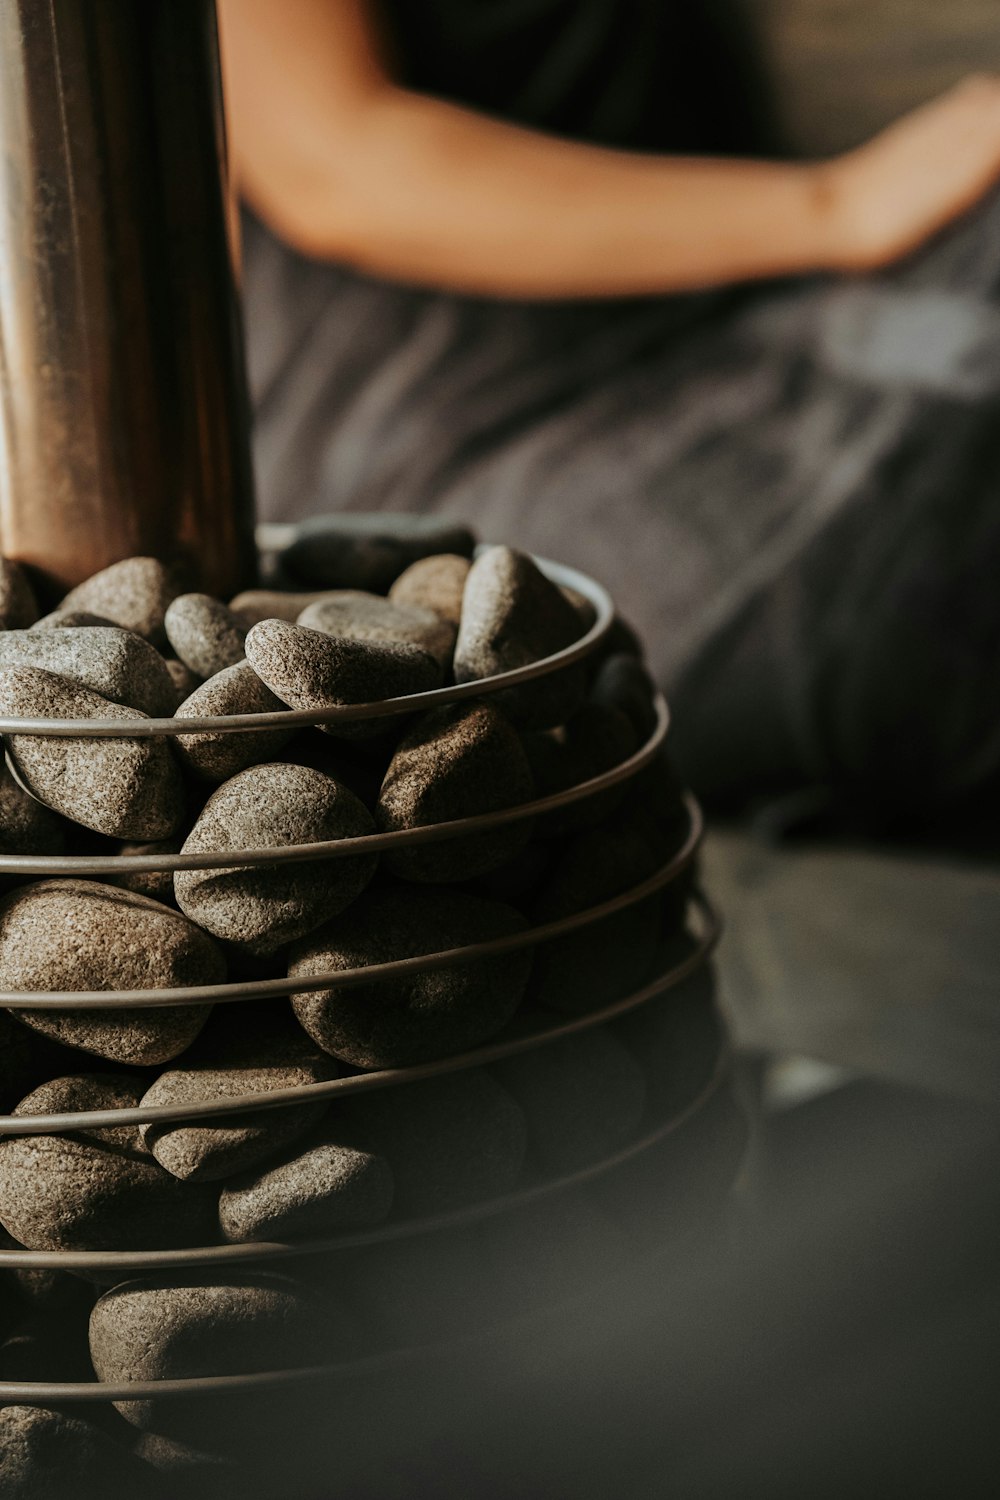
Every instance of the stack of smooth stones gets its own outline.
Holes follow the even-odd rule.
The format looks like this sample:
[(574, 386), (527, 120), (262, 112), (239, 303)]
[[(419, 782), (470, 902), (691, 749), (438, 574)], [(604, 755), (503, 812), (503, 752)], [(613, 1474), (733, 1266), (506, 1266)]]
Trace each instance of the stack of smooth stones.
[[(6, 734), (0, 797), (0, 853), (68, 856), (218, 854), (360, 838), (513, 808), (598, 776), (633, 755), (655, 729), (654, 691), (634, 635), (619, 621), (587, 660), (515, 687), (409, 713), (228, 733), (183, 730), (185, 720), (366, 704), (491, 677), (567, 648), (593, 625), (592, 605), (507, 546), (479, 550), (465, 527), (420, 521), (371, 534), (327, 524), (304, 532), (283, 557), (281, 585), (223, 601), (192, 590), (156, 559), (131, 557), (90, 578), (43, 615), (22, 569), (0, 563), (0, 716), (120, 721), (120, 738)], [(619, 1150), (640, 1128), (666, 1022), (644, 1009), (626, 1023), (589, 1030), (486, 1067), (228, 1116), (0, 1137), (0, 1220), (7, 1249), (128, 1251), (322, 1239), (459, 1208), (586, 1165)], [(687, 822), (677, 782), (660, 758), (634, 778), (555, 811), (456, 836), (268, 865), (48, 878), (0, 877), (0, 991), (135, 991), (337, 973), (501, 939), (599, 904), (655, 874), (683, 841)], [(429, 1062), (611, 1003), (648, 980), (666, 936), (684, 956), (684, 899), (676, 887), (558, 939), (362, 984), (330, 984), (261, 1000), (137, 1009), (0, 1009), (0, 1105), (15, 1116), (201, 1103)], [(335, 1277), (309, 1254), (256, 1270), (220, 1266), (150, 1274), (2, 1271), (0, 1380), (144, 1381), (334, 1362), (376, 1344), (418, 1339), (449, 1320), (419, 1304), (420, 1237), (338, 1252)], [(170, 1493), (178, 1475), (202, 1474), (219, 1494), (220, 1465), (190, 1448), (214, 1423), (210, 1402), (121, 1402), (112, 1428), (89, 1407), (0, 1411), (0, 1464), (7, 1497), (59, 1494), (58, 1474), (72, 1475), (67, 1495)], [(497, 1280), (496, 1249), (479, 1238), (467, 1285)], [(176, 736), (128, 737), (131, 722), (173, 716)]]

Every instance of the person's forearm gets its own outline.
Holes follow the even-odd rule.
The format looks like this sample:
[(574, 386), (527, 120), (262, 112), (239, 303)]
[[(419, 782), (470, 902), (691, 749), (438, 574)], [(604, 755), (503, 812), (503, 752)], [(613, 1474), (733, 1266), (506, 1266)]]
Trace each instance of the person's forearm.
[(293, 189), (249, 176), (243, 185), (251, 201), (296, 247), (313, 256), (344, 260), (376, 275), (481, 294), (529, 297), (584, 297), (678, 291), (824, 268), (834, 262), (830, 216), (821, 169), (796, 165), (643, 156), (570, 143), (519, 128), (391, 86), (369, 101), (352, 130), (351, 150), (312, 153)]

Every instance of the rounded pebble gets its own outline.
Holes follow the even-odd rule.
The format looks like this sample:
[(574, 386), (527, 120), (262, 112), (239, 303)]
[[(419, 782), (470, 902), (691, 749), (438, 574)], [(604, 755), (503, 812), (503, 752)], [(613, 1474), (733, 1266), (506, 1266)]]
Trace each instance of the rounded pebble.
[[(105, 876), (106, 882), (148, 897), (161, 903), (175, 906), (174, 891), (174, 873), (170, 870), (153, 870), (145, 872), (126, 872)], [(123, 857), (142, 856), (175, 855), (179, 853), (183, 842), (180, 836), (175, 835), (167, 839), (145, 842), (124, 842), (117, 852)]]
[[(163, 1072), (142, 1098), (143, 1106), (179, 1105), (232, 1098), (322, 1082), (337, 1076), (337, 1066), (295, 1026), (281, 1000), (254, 1005), (228, 1005), (218, 1010), (182, 1064)], [(306, 1102), (203, 1121), (142, 1125), (139, 1130), (145, 1145), (168, 1172), (185, 1181), (214, 1181), (266, 1159), (315, 1124), (327, 1110), (326, 1100)]]
[(61, 854), (65, 851), (67, 825), (60, 817), (22, 789), (14, 779), (6, 765), (0, 761), (0, 854), (21, 854), (42, 855)]
[[(215, 1211), (212, 1193), (183, 1183), (164, 1170), (144, 1147), (135, 1124), (63, 1133), (0, 1138), (0, 1220), (22, 1246), (41, 1250), (117, 1250), (166, 1249), (212, 1242)], [(121, 1073), (91, 1073), (54, 1079), (22, 1099), (13, 1112), (15, 1116), (136, 1108), (143, 1085)]]
[(377, 513), (373, 514), (342, 513), (317, 517), (297, 525), (295, 541), (280, 554), (281, 567), (289, 576), (309, 585), (321, 585), (331, 589), (354, 588), (384, 594), (403, 570), (422, 557), (447, 552), (470, 556), (476, 541), (472, 532), (464, 525), (431, 515)]
[[(360, 894), (375, 872), (378, 855), (368, 852), (357, 856), (296, 861), (268, 866), (176, 871), (173, 884), (180, 909), (206, 930), (257, 955), (268, 955), (342, 911)], [(182, 853), (225, 852), (234, 848), (259, 849), (346, 839), (374, 832), (372, 815), (348, 789), (319, 771), (293, 764), (272, 763), (250, 767), (222, 785), (210, 797), (184, 843)]]
[[(38, 882), (13, 891), (0, 902), (0, 989), (11, 991), (131, 990), (221, 983), (225, 978), (225, 960), (211, 938), (178, 912), (138, 894), (93, 881), (58, 879)], [(138, 1065), (163, 1063), (177, 1056), (193, 1041), (210, 1013), (207, 1005), (114, 1010), (11, 1009), (27, 1026), (66, 1045), (117, 1062)]]
[(148, 557), (129, 557), (96, 573), (66, 594), (60, 605), (61, 610), (81, 610), (94, 613), (142, 636), (157, 646), (164, 644), (164, 617), (169, 603), (180, 591), (172, 574), (159, 560)]
[[(540, 798), (577, 786), (619, 766), (638, 749), (636, 734), (629, 718), (617, 709), (586, 702), (566, 724), (554, 730), (530, 732), (524, 736), (523, 742)], [(544, 830), (546, 838), (568, 834), (593, 825), (611, 814), (627, 793), (630, 782), (621, 782), (545, 815)]]
[(0, 630), (25, 629), (38, 619), (38, 608), (33, 588), (23, 567), (14, 560), (0, 556)]
[(87, 626), (45, 631), (36, 630), (0, 632), (0, 667), (40, 668), (124, 706), (136, 709), (151, 717), (170, 717), (176, 703), (173, 683), (163, 658), (148, 642), (135, 633), (113, 626)]
[(222, 602), (205, 593), (187, 593), (174, 598), (167, 609), (164, 622), (167, 639), (178, 659), (200, 678), (206, 679), (244, 659), (244, 644), (247, 628)]
[(383, 1222), (393, 1202), (393, 1175), (384, 1157), (370, 1148), (340, 1116), (325, 1121), (319, 1133), (270, 1164), (232, 1179), (223, 1187), (219, 1202), (219, 1222), (226, 1241), (242, 1242), (328, 1235), (344, 1229), (359, 1229)]
[(464, 590), (471, 564), (468, 557), (446, 552), (418, 560), (403, 572), (393, 583), (388, 596), (393, 603), (428, 609), (457, 627), (460, 622)]
[[(96, 1301), (90, 1317), (90, 1347), (95, 1373), (104, 1382), (119, 1383), (243, 1373), (308, 1365), (335, 1358), (326, 1311), (316, 1294), (291, 1278), (255, 1272), (221, 1271), (211, 1281), (211, 1272), (169, 1273), (123, 1282)], [(147, 1401), (116, 1402), (119, 1412), (134, 1425), (191, 1441), (212, 1440), (219, 1419), (215, 1404), (199, 1396), (163, 1404)]]
[[(462, 614), (454, 655), (454, 679), (459, 683), (487, 678), (534, 663), (570, 645), (582, 635), (580, 616), (559, 588), (542, 573), (531, 558), (510, 548), (497, 546), (484, 551), (472, 564), (464, 590)], [(582, 664), (577, 664), (491, 696), (499, 708), (528, 728), (548, 728), (565, 722), (584, 699), (585, 676)]]
[(456, 635), (455, 627), (429, 609), (396, 603), (380, 596), (352, 589), (330, 594), (307, 607), (297, 619), (298, 625), (344, 639), (409, 643), (429, 653), (445, 668), (449, 668)]
[(94, 627), (112, 627), (114, 623), (106, 618), (85, 610), (69, 610), (59, 608), (40, 618), (28, 628), (36, 631), (67, 628)]
[(174, 702), (175, 708), (185, 701), (197, 688), (201, 686), (202, 679), (176, 657), (168, 656), (164, 659), (174, 690)]
[(591, 687), (590, 696), (592, 703), (610, 710), (616, 710), (626, 715), (632, 724), (638, 739), (645, 742), (656, 728), (657, 718), (655, 703), (656, 688), (652, 678), (642, 662), (633, 655), (620, 652), (607, 657), (600, 667)]
[(92, 1423), (64, 1412), (35, 1406), (13, 1405), (0, 1409), (0, 1470), (5, 1500), (127, 1500), (167, 1500), (166, 1492), (159, 1487), (157, 1476), (140, 1460)]
[(228, 609), (240, 622), (246, 630), (263, 620), (276, 618), (294, 623), (308, 606), (327, 597), (330, 591), (293, 592), (259, 589), (242, 592), (229, 601)]
[(395, 1182), (395, 1205), (400, 1211), (415, 1215), (441, 1212), (512, 1190), (521, 1174), (526, 1150), (526, 1125), (521, 1107), (497, 1081), (482, 1069), (467, 1069), (443, 1077), (347, 1096), (344, 1111), (389, 1163)]
[[(246, 638), (246, 657), (259, 676), (280, 699), (294, 709), (315, 710), (376, 701), (428, 691), (441, 685), (442, 673), (439, 662), (424, 650), (409, 643), (342, 639), (280, 620), (266, 620), (253, 627)], [(384, 718), (323, 725), (324, 731), (347, 740), (383, 734), (393, 720)]]
[[(376, 811), (376, 824), (385, 831), (423, 826), (496, 811), (532, 800), (535, 786), (521, 742), (506, 718), (489, 704), (477, 703), (470, 707), (460, 704), (445, 705), (422, 716), (402, 739), (386, 773)], [(520, 819), (492, 830), (384, 852), (384, 861), (389, 871), (411, 881), (448, 882), (474, 878), (506, 862), (527, 842), (531, 827), (530, 819)]]
[[(256, 762), (273, 759), (297, 732), (295, 728), (281, 728), (237, 733), (209, 731), (177, 735), (176, 748), (180, 760), (200, 777), (208, 781), (223, 782)], [(284, 712), (287, 706), (268, 689), (251, 666), (245, 661), (221, 671), (198, 688), (175, 710), (178, 719)]]
[[(184, 813), (183, 787), (178, 767), (166, 739), (56, 737), (18, 733), (7, 736), (7, 749), (25, 789), (56, 812), (92, 830), (122, 839), (153, 840), (169, 836), (181, 823)], [(0, 715), (47, 719), (58, 718), (119, 720), (124, 724), (148, 717), (139, 710), (122, 706), (50, 672), (35, 667), (0, 667)]]
[[(467, 1050), (498, 1032), (515, 1012), (525, 990), (531, 965), (531, 950), (520, 948), (467, 962), (423, 970), (367, 984), (325, 989), (292, 996), (292, 1008), (302, 1026), (321, 1047), (355, 1066), (367, 1069), (408, 1065)], [(510, 907), (456, 890), (432, 890), (390, 885), (372, 889), (346, 913), (291, 949), (289, 976), (344, 970), (445, 951), (518, 933), (526, 926), (523, 918)]]

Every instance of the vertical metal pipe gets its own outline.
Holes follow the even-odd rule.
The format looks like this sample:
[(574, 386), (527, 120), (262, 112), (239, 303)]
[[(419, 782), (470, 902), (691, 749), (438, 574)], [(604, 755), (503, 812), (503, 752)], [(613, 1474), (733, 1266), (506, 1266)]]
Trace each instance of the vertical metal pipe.
[(241, 333), (231, 251), (214, 0), (0, 0), (0, 551), (32, 565), (59, 591), (131, 553), (187, 562), (203, 587), (226, 597), (254, 576), (252, 476)]

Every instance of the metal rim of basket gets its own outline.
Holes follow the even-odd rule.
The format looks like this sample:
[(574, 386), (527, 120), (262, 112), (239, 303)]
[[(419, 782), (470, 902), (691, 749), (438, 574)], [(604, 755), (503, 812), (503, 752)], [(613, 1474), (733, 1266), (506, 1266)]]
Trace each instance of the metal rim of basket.
[[(73, 1382), (0, 1382), (0, 1403), (26, 1405), (68, 1402), (75, 1404), (168, 1399), (207, 1395), (245, 1394), (302, 1383), (378, 1373), (411, 1363), (414, 1358), (445, 1354), (476, 1342), (481, 1333), (441, 1343), (396, 1348), (357, 1358), (314, 1365), (248, 1373), (114, 1383), (97, 1380)], [(460, 1227), (477, 1219), (530, 1206), (551, 1193), (587, 1185), (661, 1144), (706, 1109), (724, 1084), (732, 1068), (730, 1051), (724, 1043), (719, 1049), (710, 1075), (694, 1096), (674, 1114), (598, 1162), (467, 1208), (413, 1222), (421, 1233)], [(129, 1284), (127, 1278), (116, 1286)]]

